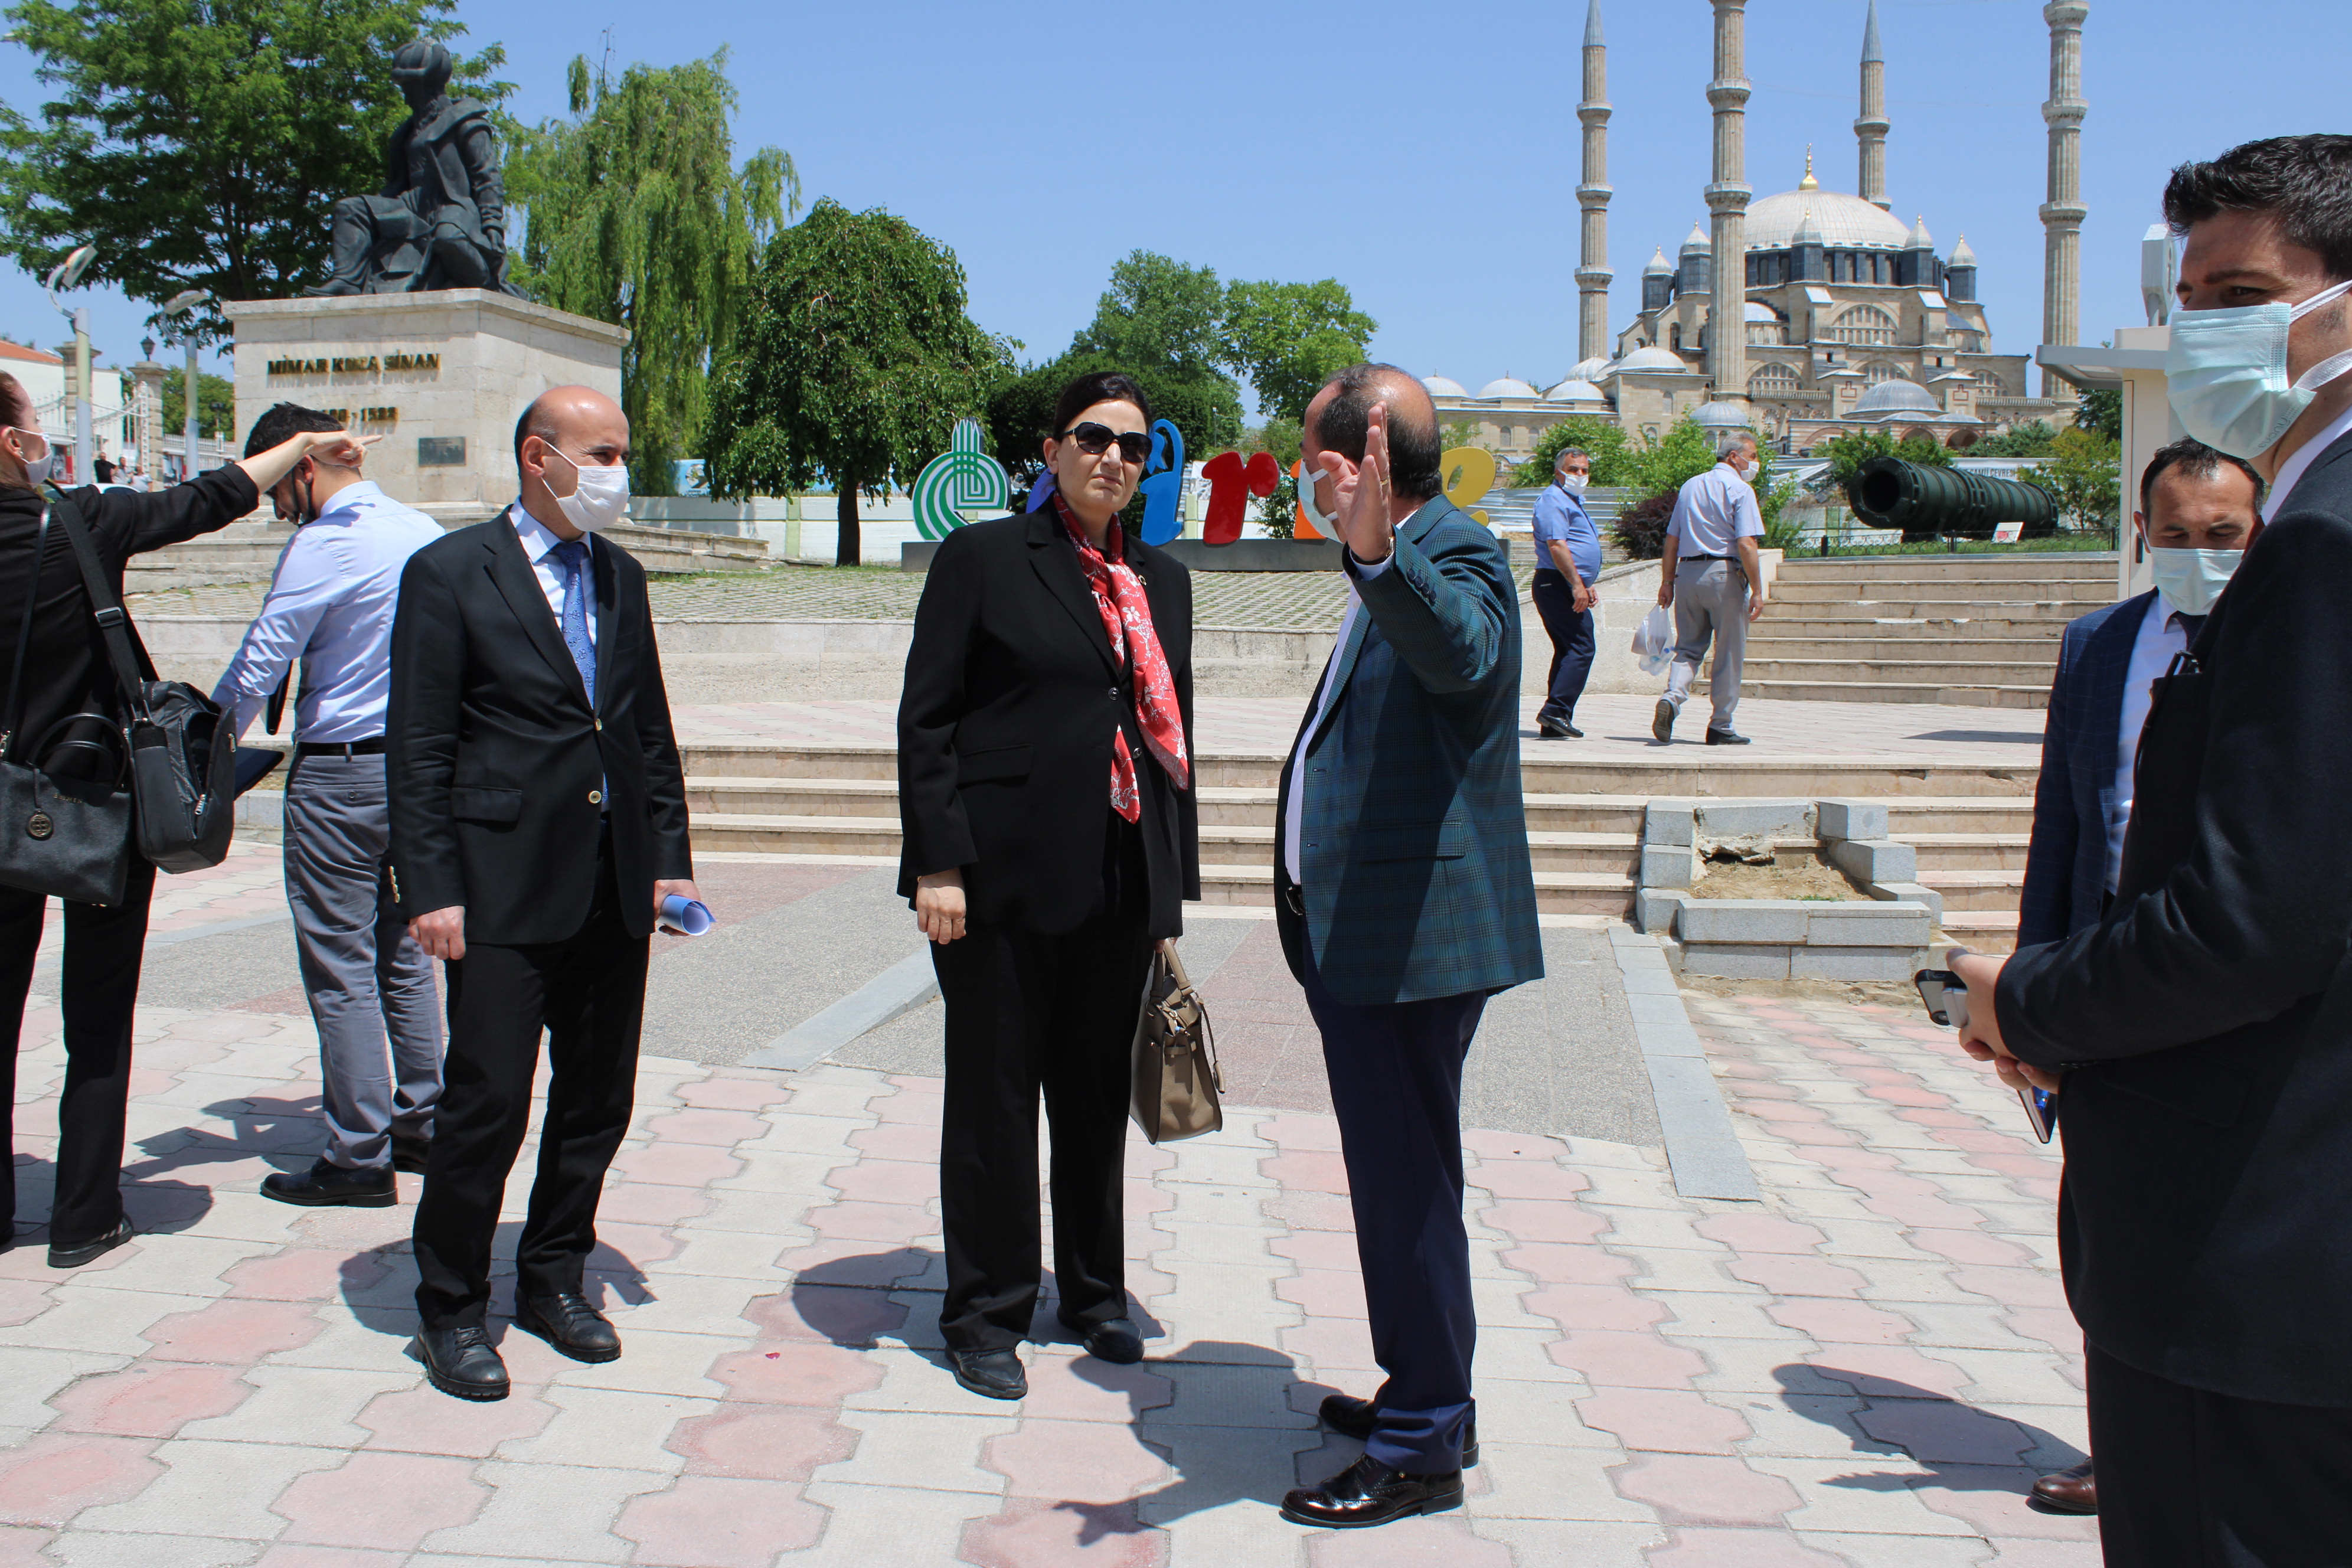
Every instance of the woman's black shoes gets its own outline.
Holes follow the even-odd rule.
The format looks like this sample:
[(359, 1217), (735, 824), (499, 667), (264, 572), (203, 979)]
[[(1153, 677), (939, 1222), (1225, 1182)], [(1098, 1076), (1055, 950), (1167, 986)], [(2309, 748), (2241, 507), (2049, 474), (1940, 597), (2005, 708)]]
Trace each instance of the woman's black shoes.
[(509, 1392), (509, 1377), (501, 1358), (480, 1326), (470, 1326), (442, 1330), (421, 1329), (416, 1337), (419, 1359), (424, 1363), (429, 1383), (442, 1393), (468, 1401), (486, 1402), (505, 1399)]
[(49, 1268), (62, 1269), (81, 1267), (131, 1239), (135, 1234), (127, 1216), (105, 1234), (92, 1240), (68, 1246), (52, 1244), (48, 1249), (47, 1261)]
[(1025, 1371), (1016, 1352), (1010, 1349), (954, 1351), (949, 1352), (955, 1379), (964, 1389), (984, 1397), (1010, 1401), (1024, 1399), (1027, 1392)]
[(1116, 1364), (1131, 1364), (1140, 1362), (1144, 1353), (1142, 1337), (1137, 1324), (1130, 1319), (1120, 1317), (1097, 1324), (1062, 1319), (1064, 1326), (1080, 1336), (1087, 1353), (1098, 1360)]
[(1461, 1471), (1415, 1474), (1395, 1470), (1366, 1456), (1320, 1485), (1289, 1490), (1280, 1510), (1283, 1519), (1310, 1526), (1342, 1529), (1377, 1526), (1402, 1518), (1460, 1508), (1464, 1494)]
[[(1378, 1407), (1369, 1401), (1337, 1394), (1324, 1397), (1318, 1411), (1323, 1424), (1340, 1435), (1362, 1441), (1369, 1439), (1378, 1426)], [(1461, 1468), (1466, 1470), (1479, 1466), (1479, 1447), (1475, 1415), (1465, 1417), (1461, 1455)]]

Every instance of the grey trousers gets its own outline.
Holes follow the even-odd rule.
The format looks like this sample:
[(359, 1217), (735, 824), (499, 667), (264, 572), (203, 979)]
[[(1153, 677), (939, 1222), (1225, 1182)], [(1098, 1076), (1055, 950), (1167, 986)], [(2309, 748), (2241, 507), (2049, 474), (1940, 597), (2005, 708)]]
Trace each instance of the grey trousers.
[(385, 759), (378, 756), (299, 758), (287, 784), (283, 855), (286, 890), (295, 922), (300, 970), (320, 1041), (330, 1163), (348, 1168), (388, 1165), (391, 1136), (428, 1138), (442, 1084), (443, 1034), (432, 964), (395, 910), (384, 868), (389, 846)]
[(1748, 585), (1743, 570), (1736, 561), (1706, 560), (1677, 562), (1674, 602), (1676, 638), (1664, 700), (1679, 711), (1713, 641), (1716, 655), (1710, 677), (1712, 709), (1710, 729), (1729, 731), (1738, 703), (1748, 630)]

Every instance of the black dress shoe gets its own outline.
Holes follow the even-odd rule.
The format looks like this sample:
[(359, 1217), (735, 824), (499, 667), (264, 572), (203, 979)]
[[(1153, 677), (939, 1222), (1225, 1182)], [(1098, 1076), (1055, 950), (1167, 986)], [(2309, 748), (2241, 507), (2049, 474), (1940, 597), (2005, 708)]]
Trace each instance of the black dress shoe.
[(421, 1174), (425, 1172), (431, 1141), (425, 1138), (412, 1138), (395, 1134), (392, 1136), (392, 1167), (395, 1172)]
[(1654, 740), (1660, 742), (1671, 742), (1677, 710), (1673, 703), (1661, 699), (1654, 709), (1653, 733)]
[(1011, 1349), (950, 1351), (950, 1361), (956, 1381), (967, 1390), (984, 1397), (1012, 1401), (1025, 1398), (1027, 1388), (1024, 1369), (1016, 1352)]
[(1463, 1502), (1462, 1472), (1409, 1473), (1396, 1470), (1366, 1457), (1316, 1487), (1293, 1489), (1286, 1495), (1280, 1512), (1283, 1518), (1300, 1524), (1341, 1529), (1378, 1526), (1399, 1519), (1457, 1509)]
[(1539, 737), (1546, 739), (1584, 739), (1583, 732), (1570, 724), (1543, 720), (1538, 724)]
[[(1323, 1424), (1343, 1436), (1361, 1441), (1368, 1440), (1378, 1426), (1378, 1407), (1371, 1402), (1336, 1393), (1321, 1401), (1318, 1413)], [(1465, 1419), (1460, 1467), (1465, 1470), (1476, 1468), (1479, 1463), (1479, 1450), (1475, 1413)]]
[(1751, 743), (1750, 740), (1731, 731), (1710, 728), (1706, 731), (1706, 743), (1709, 745), (1727, 745), (1744, 746)]
[(612, 1323), (580, 1294), (561, 1294), (519, 1298), (512, 1321), (517, 1329), (541, 1338), (561, 1353), (582, 1363), (599, 1363), (614, 1361), (622, 1354), (621, 1341)]
[(1131, 1364), (1140, 1362), (1144, 1353), (1142, 1337), (1137, 1325), (1129, 1319), (1121, 1316), (1098, 1324), (1089, 1324), (1065, 1317), (1060, 1320), (1065, 1327), (1080, 1336), (1087, 1353), (1099, 1360), (1117, 1364)]
[(105, 1234), (89, 1241), (70, 1245), (52, 1244), (48, 1249), (47, 1261), (49, 1268), (63, 1269), (81, 1267), (130, 1240), (135, 1234), (127, 1216)]
[(306, 1173), (277, 1173), (264, 1179), (260, 1185), (261, 1195), (287, 1204), (307, 1206), (393, 1206), (398, 1200), (393, 1172), (389, 1167), (341, 1167), (321, 1157)]
[(504, 1399), (509, 1393), (509, 1378), (501, 1358), (481, 1327), (470, 1326), (444, 1330), (420, 1329), (415, 1341), (432, 1386), (459, 1399), (486, 1402)]
[(2079, 1464), (2039, 1478), (2031, 1489), (2031, 1499), (2044, 1509), (2070, 1514), (2096, 1515), (2098, 1509), (2093, 1460), (2086, 1459)]

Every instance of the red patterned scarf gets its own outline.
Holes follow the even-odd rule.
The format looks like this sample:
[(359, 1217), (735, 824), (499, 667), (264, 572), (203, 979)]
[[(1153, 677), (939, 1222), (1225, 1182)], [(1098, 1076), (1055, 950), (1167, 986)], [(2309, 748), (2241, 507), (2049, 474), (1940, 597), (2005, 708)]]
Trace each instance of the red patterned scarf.
[[(1179, 789), (1189, 788), (1190, 770), (1181, 717), (1167, 661), (1156, 634), (1143, 584), (1125, 558), (1123, 533), (1116, 520), (1108, 532), (1108, 552), (1096, 547), (1058, 491), (1051, 498), (1087, 577), (1114, 656), (1128, 662), (1133, 670), (1137, 721), (1150, 750)], [(1122, 729), (1115, 731), (1110, 785), (1111, 805), (1129, 824), (1139, 821), (1140, 808), (1134, 763)]]

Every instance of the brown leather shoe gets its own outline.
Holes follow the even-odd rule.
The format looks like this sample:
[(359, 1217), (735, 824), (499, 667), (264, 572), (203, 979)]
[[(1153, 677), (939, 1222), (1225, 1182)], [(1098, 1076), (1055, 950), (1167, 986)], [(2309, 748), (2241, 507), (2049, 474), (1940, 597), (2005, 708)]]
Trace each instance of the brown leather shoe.
[(2032, 1498), (2047, 1509), (2070, 1514), (2095, 1515), (2098, 1511), (2092, 1460), (2086, 1459), (2080, 1464), (2038, 1478), (2031, 1490)]

